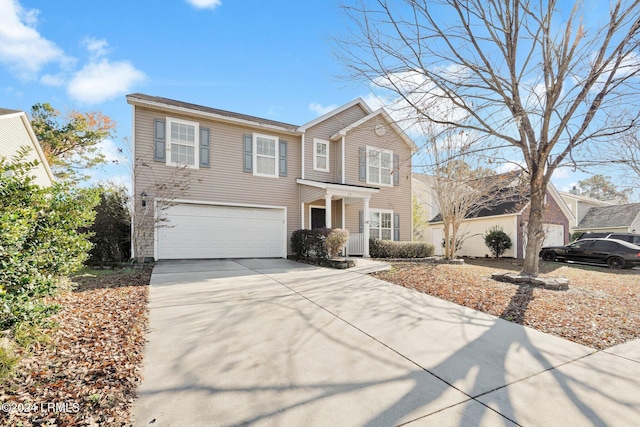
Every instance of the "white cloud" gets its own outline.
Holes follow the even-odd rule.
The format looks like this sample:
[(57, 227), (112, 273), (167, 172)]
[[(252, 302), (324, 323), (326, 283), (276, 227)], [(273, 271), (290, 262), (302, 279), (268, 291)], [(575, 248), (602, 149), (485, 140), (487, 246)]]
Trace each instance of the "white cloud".
[(199, 9), (214, 9), (222, 4), (221, 0), (186, 0), (187, 2), (188, 3), (195, 7)]
[(0, 16), (2, 16), (2, 25), (0, 25), (0, 62), (6, 64), (21, 78), (30, 79), (35, 77), (45, 65), (55, 62), (63, 64), (73, 61), (54, 43), (41, 36), (35, 28), (39, 11), (34, 9), (26, 10), (15, 0), (0, 0)]
[(332, 111), (339, 107), (335, 104), (331, 104), (327, 106), (324, 106), (319, 103), (313, 102), (308, 105), (309, 110), (310, 110), (316, 113), (320, 116), (321, 116), (330, 112), (331, 111)]
[(129, 91), (132, 86), (142, 81), (146, 78), (145, 74), (137, 69), (127, 61), (110, 62), (104, 58), (98, 62), (91, 62), (76, 73), (67, 86), (67, 92), (74, 99), (81, 102), (89, 104), (97, 104), (117, 97)]
[(59, 86), (63, 86), (65, 83), (65, 79), (64, 75), (60, 74), (55, 75), (49, 74), (44, 74), (40, 79), (40, 83), (44, 84), (44, 85), (56, 87)]
[(108, 53), (108, 42), (104, 39), (98, 39), (91, 37), (82, 40), (82, 44), (87, 50), (91, 54), (92, 58), (96, 59), (102, 57)]

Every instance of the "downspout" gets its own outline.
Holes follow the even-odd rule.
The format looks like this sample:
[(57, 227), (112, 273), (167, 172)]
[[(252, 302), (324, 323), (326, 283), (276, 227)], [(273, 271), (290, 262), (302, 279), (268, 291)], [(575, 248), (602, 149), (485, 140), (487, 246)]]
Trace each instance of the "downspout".
[(305, 180), (305, 133), (303, 133), (301, 137), (301, 179)]
[(341, 139), (341, 184), (345, 184), (346, 183), (345, 174), (345, 139), (345, 135), (343, 135)]
[(135, 212), (137, 207), (136, 202), (136, 182), (135, 171), (136, 167), (135, 156), (135, 130), (136, 126), (135, 117), (135, 105), (132, 105), (132, 119), (133, 127), (132, 125), (131, 145), (132, 167), (131, 171), (132, 181), (132, 209), (130, 221), (131, 221), (130, 234), (130, 247), (131, 259), (135, 260), (136, 258), (134, 236), (135, 216)]

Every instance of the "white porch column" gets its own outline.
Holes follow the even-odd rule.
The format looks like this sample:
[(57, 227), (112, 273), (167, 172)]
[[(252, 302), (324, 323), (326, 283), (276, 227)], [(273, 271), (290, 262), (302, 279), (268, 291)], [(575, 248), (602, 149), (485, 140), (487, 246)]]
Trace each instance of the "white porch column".
[(363, 257), (367, 258), (370, 257), (369, 250), (369, 243), (370, 235), (369, 224), (370, 226), (369, 217), (369, 198), (364, 199), (363, 219), (363, 223), (364, 245), (364, 252)]
[(325, 194), (325, 227), (328, 228), (332, 228), (332, 219), (331, 215), (332, 211), (331, 209), (332, 205), (331, 200), (332, 200), (332, 196), (327, 194), (326, 196)]

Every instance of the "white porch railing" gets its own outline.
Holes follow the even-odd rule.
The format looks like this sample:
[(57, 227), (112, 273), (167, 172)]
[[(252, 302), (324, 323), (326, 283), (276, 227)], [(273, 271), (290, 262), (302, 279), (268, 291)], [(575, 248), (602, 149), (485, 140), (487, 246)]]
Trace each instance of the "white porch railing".
[(355, 255), (364, 255), (365, 250), (365, 246), (364, 233), (350, 233), (346, 251), (346, 256)]

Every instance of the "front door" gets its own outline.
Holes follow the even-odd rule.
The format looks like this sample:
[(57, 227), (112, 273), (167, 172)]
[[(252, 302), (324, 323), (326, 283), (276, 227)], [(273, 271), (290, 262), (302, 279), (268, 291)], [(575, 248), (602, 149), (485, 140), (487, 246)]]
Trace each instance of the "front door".
[(311, 207), (311, 229), (326, 228), (326, 212), (324, 208), (315, 208)]

